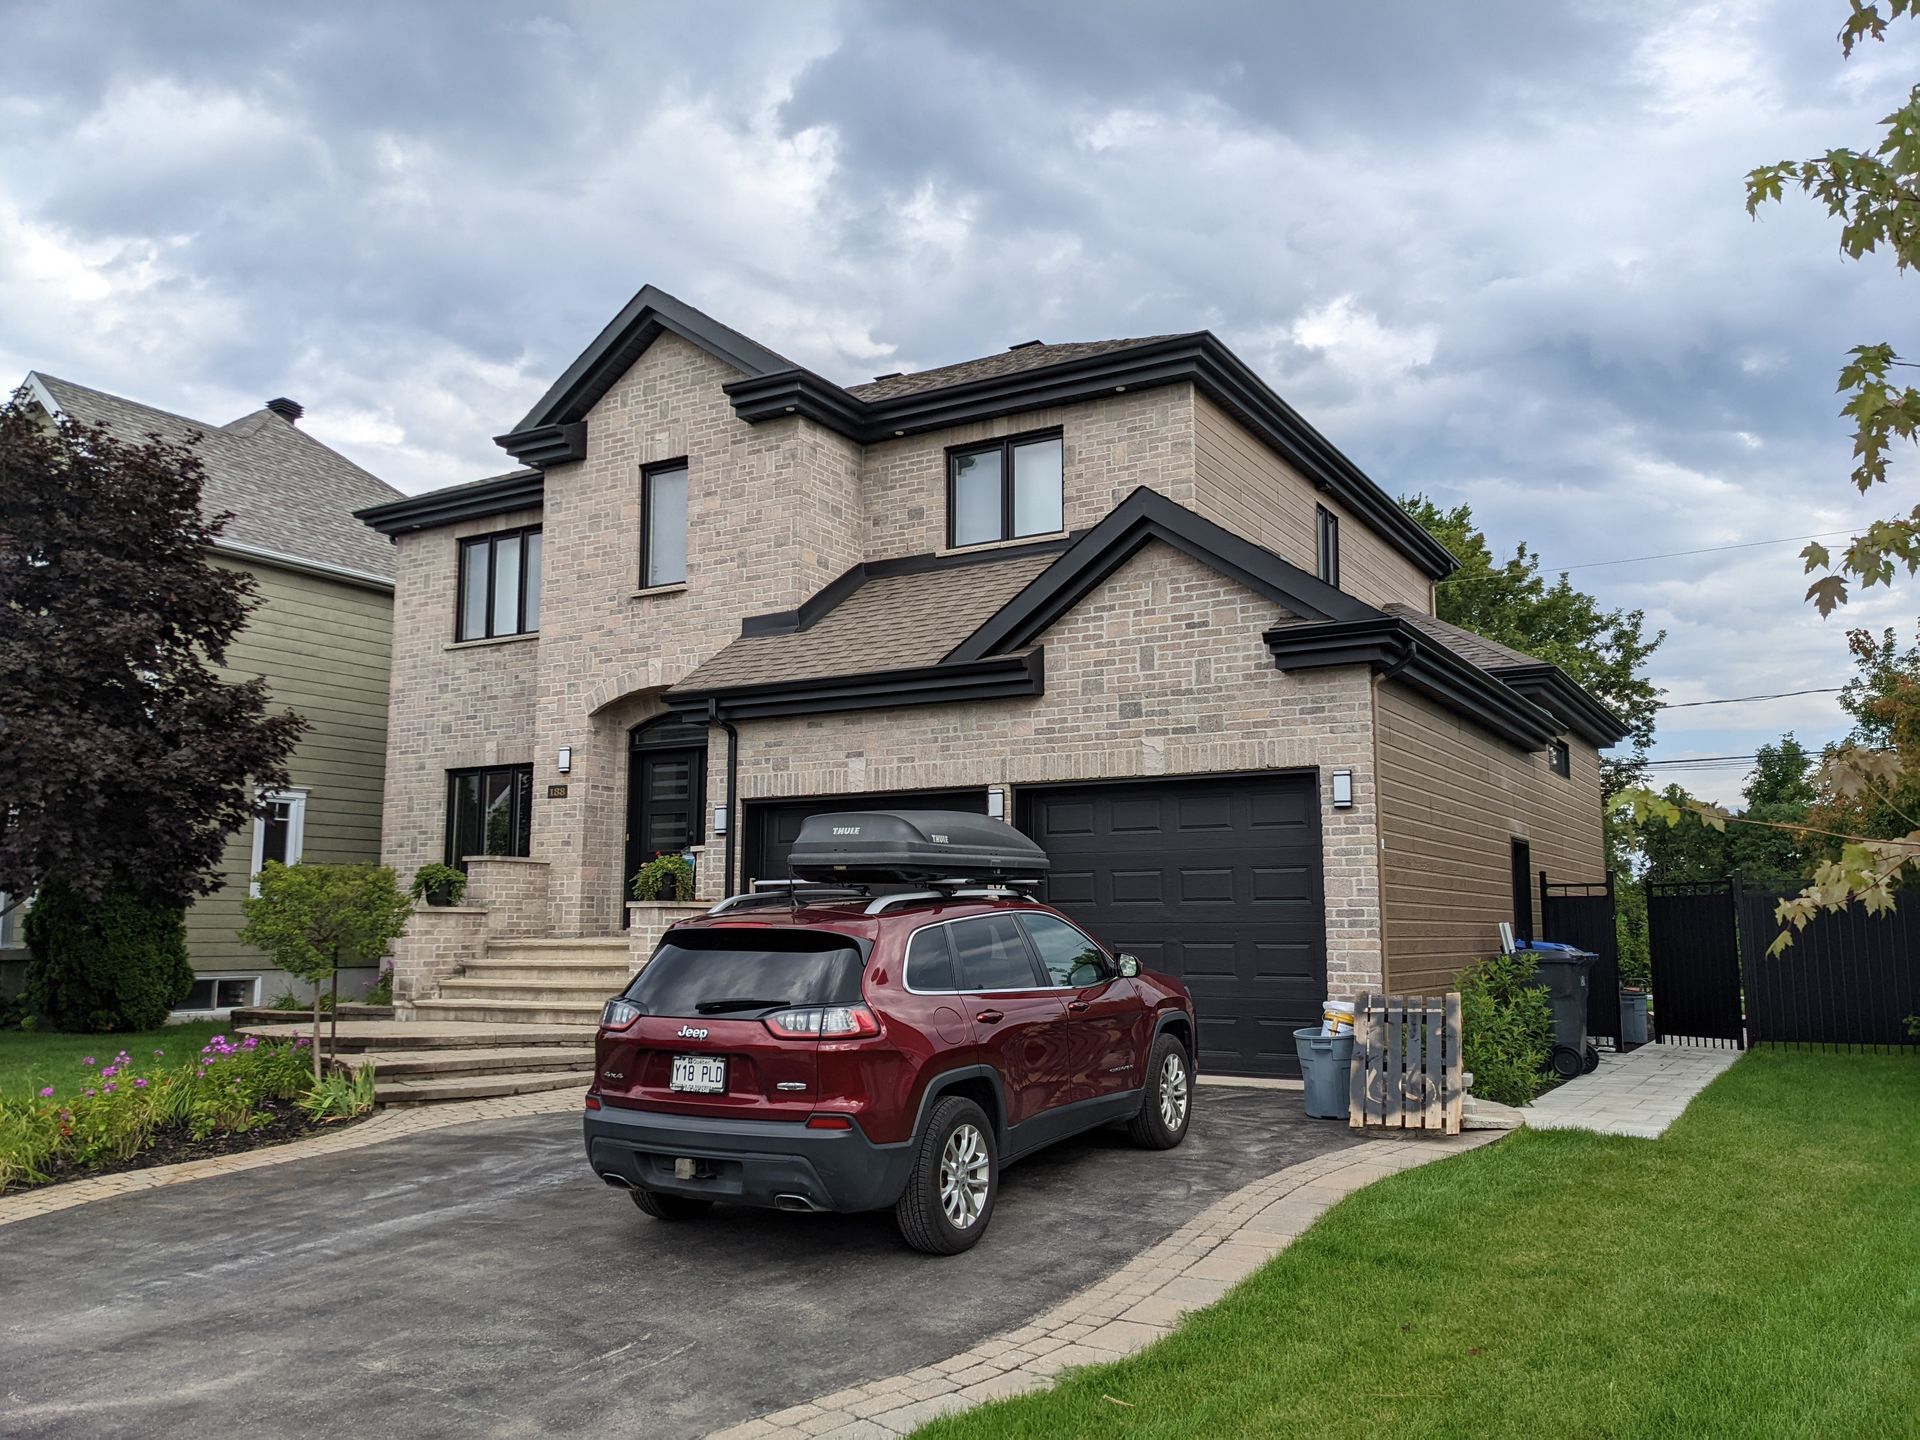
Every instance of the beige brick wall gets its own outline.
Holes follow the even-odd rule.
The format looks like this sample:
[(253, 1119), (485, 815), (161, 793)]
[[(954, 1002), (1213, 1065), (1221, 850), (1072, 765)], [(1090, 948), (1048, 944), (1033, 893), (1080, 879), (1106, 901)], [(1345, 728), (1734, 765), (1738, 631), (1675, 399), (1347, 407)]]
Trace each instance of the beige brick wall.
[(1272, 550), (1308, 574), (1318, 574), (1316, 505), (1323, 505), (1340, 520), (1340, 589), (1375, 606), (1397, 601), (1432, 612), (1429, 577), (1338, 502), (1315, 487), (1205, 396), (1197, 396), (1194, 405), (1195, 498), (1193, 508), (1221, 525)]
[(487, 914), (481, 907), (417, 907), (409, 918), (407, 930), (392, 946), (395, 1001), (399, 1018), (410, 1019), (412, 1002), (435, 997), (441, 981), (480, 955), (485, 947)]
[[(1171, 548), (1155, 544), (1135, 556), (1044, 635), (1048, 693), (1032, 699), (753, 722), (741, 725), (741, 799), (1300, 768), (1352, 768), (1357, 782), (1354, 808), (1334, 812), (1322, 794), (1329, 981), (1337, 994), (1380, 980), (1371, 683), (1363, 667), (1287, 675), (1276, 670), (1260, 636), (1282, 614), (1277, 607)], [(714, 747), (713, 795), (722, 793), (721, 748)]]
[(536, 937), (546, 934), (549, 926), (550, 865), (542, 859), (513, 857), (494, 857), (471, 860), (468, 872), (469, 884), (463, 898), (467, 904), (487, 910), (486, 932), (488, 938)]
[(1385, 949), (1391, 985), (1408, 992), (1433, 989), (1451, 980), (1461, 967), (1498, 951), (1498, 922), (1513, 919), (1510, 840), (1528, 840), (1533, 871), (1545, 870), (1555, 882), (1597, 882), (1605, 878), (1600, 765), (1597, 750), (1576, 738), (1570, 742), (1570, 777), (1553, 774), (1544, 755), (1521, 752), (1395, 682), (1378, 686), (1379, 772), (1384, 789), (1380, 811)]

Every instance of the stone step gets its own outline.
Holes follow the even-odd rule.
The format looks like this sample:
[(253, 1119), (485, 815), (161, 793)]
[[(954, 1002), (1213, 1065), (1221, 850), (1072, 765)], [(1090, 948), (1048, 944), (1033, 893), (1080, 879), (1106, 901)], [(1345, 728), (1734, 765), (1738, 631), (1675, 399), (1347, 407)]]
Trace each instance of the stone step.
[(519, 1025), (596, 1027), (607, 997), (602, 996), (590, 1002), (554, 1001), (543, 1002), (447, 998), (422, 1000), (415, 1003), (416, 1018), (423, 1021), (495, 1025)]
[(375, 1081), (375, 1103), (391, 1106), (405, 1106), (449, 1101), (491, 1098), (565, 1089), (585, 1090), (594, 1078), (591, 1068), (582, 1070), (529, 1073), (509, 1072), (481, 1075)]
[[(577, 1047), (591, 1043), (591, 1035), (583, 1037), (581, 1024), (570, 1016), (566, 1021), (542, 1024), (528, 1023), (516, 1017), (503, 1021), (496, 1019), (472, 1022), (446, 1016), (410, 1021), (341, 1021), (337, 1045), (342, 1056), (371, 1052), (381, 1052), (508, 1047)], [(240, 1026), (240, 1033), (272, 1038), (287, 1035), (286, 1026)], [(322, 1042), (327, 1043), (324, 1026)]]
[(440, 983), (438, 998), (489, 1001), (517, 1001), (540, 1004), (563, 1003), (589, 1003), (598, 1007), (624, 987), (624, 983), (611, 988), (595, 983), (563, 984), (539, 980), (481, 978), (463, 972)]
[(576, 963), (563, 959), (530, 963), (520, 959), (504, 960), (484, 958), (468, 962), (452, 979), (500, 980), (563, 985), (589, 985), (602, 988), (608, 996), (624, 989), (631, 977), (627, 965), (592, 965)]
[(550, 958), (588, 964), (626, 964), (629, 950), (626, 936), (610, 937), (546, 938), (495, 938), (487, 942), (486, 950), (489, 957), (531, 963)]
[(370, 1051), (342, 1057), (344, 1062), (354, 1068), (370, 1064), (375, 1070), (378, 1084), (400, 1079), (447, 1078), (504, 1073), (527, 1074), (557, 1072), (573, 1073), (594, 1066), (593, 1045), (573, 1045), (511, 1046), (383, 1051)]

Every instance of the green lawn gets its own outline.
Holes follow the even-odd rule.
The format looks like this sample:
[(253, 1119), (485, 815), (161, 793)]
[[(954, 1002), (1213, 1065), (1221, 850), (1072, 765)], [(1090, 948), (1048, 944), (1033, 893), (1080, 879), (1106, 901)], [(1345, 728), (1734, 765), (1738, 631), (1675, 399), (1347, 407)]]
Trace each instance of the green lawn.
[[(224, 1022), (201, 1021), (118, 1035), (80, 1035), (15, 1031), (0, 1032), (0, 1095), (14, 1096), (52, 1086), (60, 1097), (79, 1091), (96, 1071), (123, 1050), (132, 1057), (134, 1072), (152, 1074), (157, 1068), (191, 1063), (211, 1036), (230, 1029)], [(84, 1062), (88, 1056), (98, 1062), (91, 1071)], [(155, 1050), (165, 1050), (164, 1058), (155, 1059)]]
[(1828, 1436), (1920, 1434), (1920, 1058), (1756, 1052), (1739, 1061), (1659, 1142), (1525, 1130), (1496, 1145), (1386, 1180), (1343, 1201), (1272, 1263), (1162, 1342), (1121, 1363), (1071, 1373), (1057, 1388), (927, 1426), (922, 1437), (1199, 1436)]

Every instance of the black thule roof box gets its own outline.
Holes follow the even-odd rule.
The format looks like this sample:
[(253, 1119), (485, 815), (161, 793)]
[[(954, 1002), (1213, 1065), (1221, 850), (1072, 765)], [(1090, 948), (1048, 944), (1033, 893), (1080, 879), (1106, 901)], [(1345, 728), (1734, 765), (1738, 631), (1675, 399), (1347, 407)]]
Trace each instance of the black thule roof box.
[(1003, 881), (1044, 876), (1050, 860), (1036, 843), (1009, 825), (976, 813), (940, 811), (852, 811), (818, 815), (805, 819), (789, 855), (789, 868), (800, 879), (835, 882), (938, 881)]

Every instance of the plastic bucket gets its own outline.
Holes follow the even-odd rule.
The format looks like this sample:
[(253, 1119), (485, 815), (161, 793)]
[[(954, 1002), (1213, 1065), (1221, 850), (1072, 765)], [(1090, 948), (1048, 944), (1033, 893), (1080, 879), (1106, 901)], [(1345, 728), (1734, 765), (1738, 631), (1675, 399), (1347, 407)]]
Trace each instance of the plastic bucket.
[(1352, 1003), (1327, 998), (1323, 1003), (1323, 1017), (1320, 1033), (1328, 1036), (1353, 1034), (1355, 1029), (1355, 1012)]
[(1346, 1120), (1349, 1115), (1349, 1070), (1355, 1042), (1354, 1034), (1324, 1035), (1318, 1029), (1309, 1027), (1294, 1031), (1304, 1085), (1306, 1113), (1309, 1117)]

